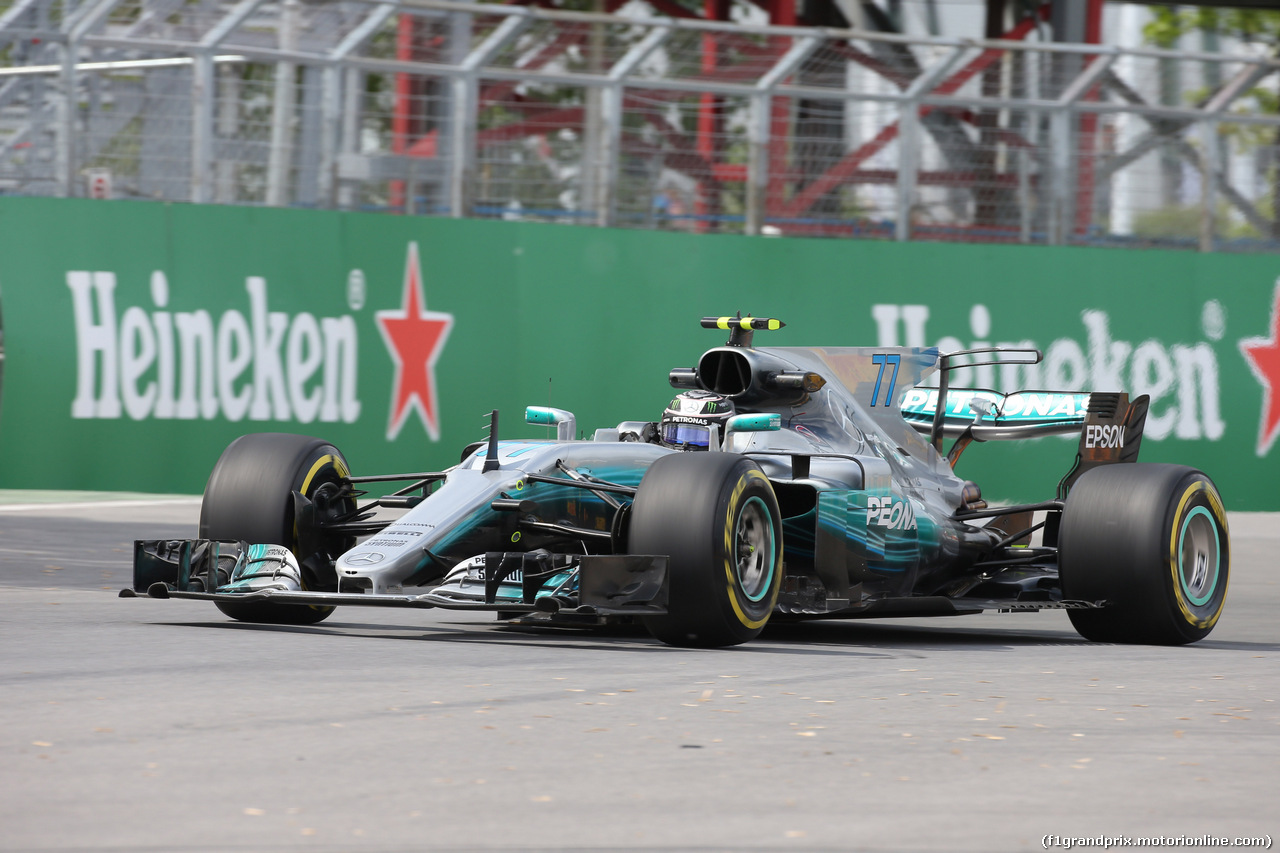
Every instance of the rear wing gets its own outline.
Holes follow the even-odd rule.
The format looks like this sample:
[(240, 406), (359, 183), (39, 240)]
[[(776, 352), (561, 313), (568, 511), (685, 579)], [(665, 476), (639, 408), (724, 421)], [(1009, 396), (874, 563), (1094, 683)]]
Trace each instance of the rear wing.
[(940, 356), (939, 389), (913, 387), (905, 395), (900, 407), (903, 419), (917, 431), (926, 435), (940, 454), (944, 436), (957, 439), (945, 457), (953, 468), (963, 450), (973, 441), (1014, 440), (1051, 435), (1081, 435), (1075, 463), (1059, 484), (1058, 497), (1064, 500), (1069, 489), (1084, 472), (1100, 465), (1137, 460), (1150, 399), (1146, 394), (1131, 401), (1125, 392), (1097, 392), (1089, 393), (1024, 390), (1006, 394), (987, 389), (949, 388), (947, 378), (951, 369), (950, 358), (959, 355), (979, 356), (977, 360), (962, 365), (985, 364), (1036, 363), (1042, 358), (1038, 350), (987, 348)]
[[(986, 347), (942, 354), (938, 358), (939, 387), (935, 390), (916, 386), (908, 392), (900, 407), (903, 417), (918, 431), (928, 434), (936, 451), (941, 454), (943, 436), (956, 436), (959, 440), (948, 456), (951, 462), (970, 441), (1009, 440), (1045, 435), (1074, 433), (1085, 424), (1090, 394), (1068, 392), (1026, 391), (1004, 394), (984, 389), (950, 389), (950, 371), (963, 367), (1020, 364), (1039, 364), (1044, 355), (1035, 348)], [(959, 356), (967, 357), (957, 363)]]
[[(976, 441), (1012, 440), (1045, 435), (1075, 434), (1083, 427), (1087, 417), (1091, 394), (1041, 391), (1022, 391), (1006, 394), (984, 389), (959, 388), (948, 390), (940, 430), (943, 437), (958, 437), (969, 430)], [(939, 399), (939, 389), (917, 387), (907, 391), (900, 407), (903, 417), (919, 432), (929, 436), (933, 427)]]

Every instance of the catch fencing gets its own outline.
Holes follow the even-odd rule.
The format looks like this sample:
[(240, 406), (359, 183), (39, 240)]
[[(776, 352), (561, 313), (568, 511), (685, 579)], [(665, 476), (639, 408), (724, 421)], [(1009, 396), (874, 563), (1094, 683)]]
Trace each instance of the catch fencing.
[(298, 0), (0, 0), (0, 193), (302, 207), (719, 232), (912, 240), (1179, 247), (1209, 251), (1280, 250), (1274, 203), (1280, 116), (1263, 108), (1275, 102), (1277, 61), (1240, 51), (1196, 53), (1048, 43), (1030, 18), (996, 41), (906, 38), (863, 31), (769, 26), (660, 17), (638, 0), (611, 14), (428, 0), (305, 2)]

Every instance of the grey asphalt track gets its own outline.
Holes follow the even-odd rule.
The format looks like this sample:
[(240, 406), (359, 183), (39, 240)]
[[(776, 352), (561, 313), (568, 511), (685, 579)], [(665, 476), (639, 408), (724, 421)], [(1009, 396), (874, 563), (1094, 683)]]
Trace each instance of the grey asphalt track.
[[(1276, 837), (1280, 781), (1280, 591), (1276, 569), (1280, 521), (1271, 515), (1232, 515), (1233, 568), (1226, 614), (1207, 641), (1184, 648), (1127, 647), (1084, 643), (1061, 613), (776, 626), (751, 645), (717, 652), (668, 648), (639, 633), (596, 634), (504, 628), (482, 615), (348, 608), (317, 627), (291, 628), (233, 624), (206, 603), (118, 599), (115, 591), (128, 583), (132, 539), (194, 536), (197, 501), (135, 501), (34, 505), (26, 500), (0, 507), (0, 851), (765, 850), (1044, 850), (1044, 837)], [(1226, 849), (1225, 845), (1187, 844), (1184, 849)]]

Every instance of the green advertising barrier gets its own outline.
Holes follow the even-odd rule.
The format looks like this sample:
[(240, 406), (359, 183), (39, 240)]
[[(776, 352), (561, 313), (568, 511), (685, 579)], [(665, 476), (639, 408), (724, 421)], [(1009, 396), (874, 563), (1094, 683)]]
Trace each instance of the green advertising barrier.
[[(724, 333), (700, 330), (697, 318), (740, 311), (781, 318), (786, 328), (757, 335), (761, 345), (937, 345), (948, 350), (999, 344), (1040, 347), (1047, 355), (1041, 365), (960, 370), (953, 385), (1119, 390), (1153, 396), (1141, 458), (1190, 464), (1213, 475), (1233, 510), (1280, 510), (1280, 292), (1280, 258), (1145, 251), (755, 238), (310, 211), (3, 197), (0, 202), (0, 289), (5, 355), (0, 391), (0, 487), (198, 493), (223, 446), (245, 431), (288, 431), (322, 436), (343, 449), (357, 473), (430, 470), (456, 463), (463, 446), (484, 437), (487, 412), (500, 410), (502, 437), (536, 437), (547, 431), (521, 422), (525, 405), (549, 405), (576, 411), (581, 430), (658, 417), (672, 393), (665, 380), (671, 367), (691, 367)], [(996, 500), (1048, 497), (1074, 457), (1073, 440), (1052, 438), (1026, 443), (974, 445), (957, 467)]]

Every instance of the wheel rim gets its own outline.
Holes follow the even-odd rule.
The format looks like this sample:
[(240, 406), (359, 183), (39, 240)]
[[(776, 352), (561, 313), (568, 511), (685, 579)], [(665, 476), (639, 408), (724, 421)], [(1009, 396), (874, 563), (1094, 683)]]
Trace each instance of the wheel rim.
[(772, 585), (775, 559), (774, 532), (770, 514), (767, 505), (758, 497), (751, 497), (744, 505), (736, 523), (735, 540), (736, 569), (738, 582), (745, 596), (752, 602), (761, 601), (768, 593)]
[(1203, 606), (1211, 600), (1217, 587), (1221, 555), (1221, 544), (1213, 517), (1205, 507), (1195, 507), (1184, 519), (1179, 538), (1178, 568), (1183, 595), (1194, 606)]

